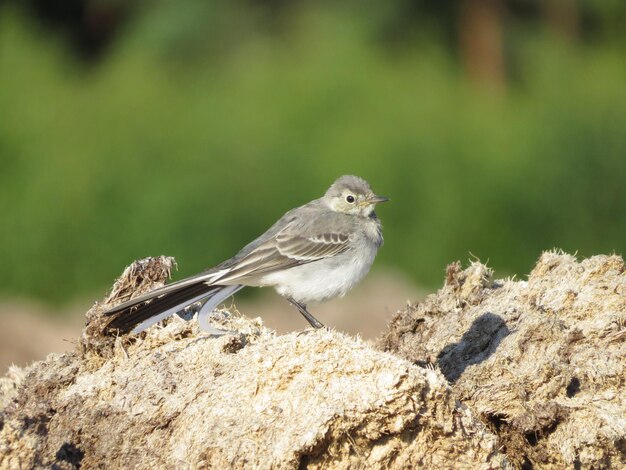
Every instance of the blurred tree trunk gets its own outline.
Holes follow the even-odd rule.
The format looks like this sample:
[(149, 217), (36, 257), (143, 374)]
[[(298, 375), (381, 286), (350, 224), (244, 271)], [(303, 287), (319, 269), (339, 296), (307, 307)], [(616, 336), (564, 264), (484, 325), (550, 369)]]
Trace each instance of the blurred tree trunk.
[(575, 0), (545, 0), (541, 2), (542, 13), (545, 19), (548, 28), (552, 33), (569, 41), (573, 41), (577, 39), (579, 35), (580, 23), (580, 18), (579, 9)]
[(501, 0), (462, 0), (459, 5), (459, 17), (458, 24), (461, 59), (466, 73), (472, 81), (483, 87), (496, 91), (504, 90), (506, 83), (506, 75), (503, 48), (503, 14)]

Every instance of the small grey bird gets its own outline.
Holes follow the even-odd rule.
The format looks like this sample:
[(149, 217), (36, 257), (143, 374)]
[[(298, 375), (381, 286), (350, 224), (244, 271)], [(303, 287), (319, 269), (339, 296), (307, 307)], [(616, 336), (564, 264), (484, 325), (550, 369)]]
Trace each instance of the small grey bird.
[(197, 317), (201, 327), (212, 334), (224, 334), (207, 323), (212, 311), (227, 298), (246, 286), (271, 287), (293, 304), (314, 328), (322, 328), (322, 324), (307, 311), (306, 305), (344, 295), (367, 274), (383, 241), (381, 224), (374, 211), (377, 203), (386, 202), (388, 198), (375, 195), (365, 180), (356, 176), (346, 175), (337, 179), (322, 197), (289, 211), (262, 235), (247, 245), (233, 257), (210, 269), (194, 276), (162, 287), (123, 303), (108, 311), (105, 315), (117, 315), (106, 326), (111, 330), (137, 333), (193, 304), (202, 303)]

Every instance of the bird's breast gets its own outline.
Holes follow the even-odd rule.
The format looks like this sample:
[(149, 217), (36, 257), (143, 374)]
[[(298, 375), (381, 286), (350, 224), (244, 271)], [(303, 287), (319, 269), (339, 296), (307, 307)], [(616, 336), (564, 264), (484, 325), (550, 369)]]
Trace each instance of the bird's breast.
[(344, 295), (359, 282), (368, 272), (374, 260), (378, 248), (377, 244), (368, 239), (361, 239), (356, 241), (350, 249), (336, 256), (309, 263), (280, 272), (268, 274), (263, 279), (263, 285), (273, 286), (280, 295), (291, 298), (303, 304), (317, 303)]

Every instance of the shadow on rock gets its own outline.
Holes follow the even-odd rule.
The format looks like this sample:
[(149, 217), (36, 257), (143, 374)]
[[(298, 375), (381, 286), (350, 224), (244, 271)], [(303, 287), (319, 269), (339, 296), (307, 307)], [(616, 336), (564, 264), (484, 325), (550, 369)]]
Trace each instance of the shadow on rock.
[(510, 331), (501, 317), (492, 313), (487, 312), (476, 319), (458, 342), (447, 345), (440, 352), (437, 357), (437, 361), (442, 372), (449, 382), (454, 383), (463, 373), (468, 366), (479, 363), (485, 360), (495, 352), (502, 339), (509, 335)]

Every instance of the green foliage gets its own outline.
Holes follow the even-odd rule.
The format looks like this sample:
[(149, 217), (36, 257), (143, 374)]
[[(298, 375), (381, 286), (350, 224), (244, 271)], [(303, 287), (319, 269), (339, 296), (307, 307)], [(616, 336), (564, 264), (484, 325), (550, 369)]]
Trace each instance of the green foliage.
[[(373, 42), (367, 22), (342, 12), (321, 7), (293, 13), (292, 25), (277, 35), (252, 27), (243, 34), (230, 33), (221, 53), (219, 38), (209, 50), (192, 50), (171, 35), (156, 13), (132, 25), (110, 55), (94, 68), (86, 69), (70, 60), (64, 48), (12, 10), (0, 16), (0, 201), (0, 284), (3, 294), (36, 296), (56, 302), (104, 290), (128, 262), (147, 255), (173, 254), (180, 264), (179, 276), (189, 275), (228, 257), (270, 225), (284, 211), (320, 195), (337, 176), (347, 173), (359, 174), (393, 201), (379, 209), (387, 240), (376, 264), (400, 267), (421, 284), (440, 285), (446, 263), (474, 255), (486, 260), (502, 274), (528, 272), (541, 250), (557, 246), (584, 254), (624, 252), (626, 236), (626, 157), (626, 57), (618, 50), (559, 44), (538, 34), (521, 44), (521, 80), (501, 96), (479, 91), (467, 84), (452, 59), (433, 42), (421, 41), (396, 53)], [(156, 38), (171, 38), (169, 52)]]

